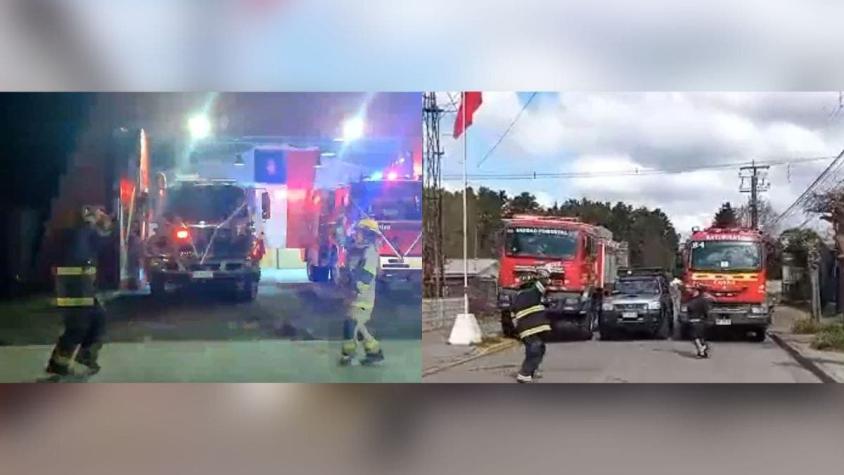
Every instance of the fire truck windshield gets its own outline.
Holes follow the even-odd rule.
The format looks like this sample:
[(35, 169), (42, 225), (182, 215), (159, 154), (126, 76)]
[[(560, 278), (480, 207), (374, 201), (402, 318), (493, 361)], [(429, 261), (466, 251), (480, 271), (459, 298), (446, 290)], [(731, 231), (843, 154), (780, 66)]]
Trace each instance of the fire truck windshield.
[[(167, 219), (178, 218), (188, 221), (221, 221), (227, 218), (242, 204), (245, 197), (244, 190), (237, 186), (182, 186), (168, 191), (164, 215)], [(244, 208), (241, 214), (248, 214), (248, 210)]]
[(422, 188), (420, 182), (408, 181), (377, 181), (358, 184), (352, 188), (352, 200), (359, 209), (377, 221), (389, 221), (408, 220), (417, 221), (422, 219)]
[(691, 270), (725, 271), (732, 270), (758, 270), (761, 266), (761, 251), (759, 243), (736, 241), (696, 241), (691, 243)]
[(566, 259), (575, 257), (577, 248), (577, 234), (573, 231), (558, 229), (523, 227), (508, 227), (505, 234), (505, 248), (508, 256), (517, 256)]

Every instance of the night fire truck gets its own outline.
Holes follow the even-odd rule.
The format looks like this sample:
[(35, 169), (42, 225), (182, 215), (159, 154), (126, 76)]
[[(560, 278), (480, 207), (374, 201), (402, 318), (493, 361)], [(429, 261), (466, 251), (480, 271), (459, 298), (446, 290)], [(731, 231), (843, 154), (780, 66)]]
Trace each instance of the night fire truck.
[(554, 217), (530, 215), (516, 215), (504, 221), (504, 245), (500, 261), (497, 304), (501, 314), (502, 331), (506, 336), (513, 336), (514, 328), (510, 311), (510, 300), (522, 278), (544, 267), (550, 274), (546, 305), (555, 331), (559, 331), (564, 323), (575, 323), (583, 339), (591, 339), (596, 328), (604, 291), (611, 288), (617, 274), (620, 245), (612, 240), (612, 233), (605, 228), (585, 223), (576, 218)]
[[(714, 299), (713, 315), (709, 325), (745, 332), (753, 332), (753, 340), (760, 342), (765, 340), (765, 331), (772, 321), (766, 288), (765, 244), (762, 233), (756, 230), (740, 228), (710, 228), (703, 230), (695, 228), (682, 250), (683, 282), (687, 288), (701, 284)], [(679, 318), (682, 331), (687, 334), (688, 316), (683, 305)]]
[(250, 301), (256, 298), (260, 276), (260, 261), (264, 251), (262, 231), (264, 221), (270, 217), (270, 201), (266, 190), (228, 180), (207, 180), (192, 177), (179, 180), (171, 186), (161, 185), (154, 199), (155, 212), (152, 218), (153, 233), (145, 243), (145, 269), (149, 279), (151, 291), (154, 297), (162, 296), (170, 285), (184, 286), (218, 284), (229, 288), (240, 301)]
[(306, 251), (309, 280), (317, 282), (330, 282), (340, 284), (346, 281), (347, 243), (352, 237), (354, 224), (364, 217), (372, 218), (379, 223), (380, 232), (378, 277), (381, 283), (380, 289), (417, 289), (421, 286), (422, 263), (422, 184), (420, 179), (402, 178), (391, 172), (386, 177), (376, 174), (370, 178), (328, 190), (314, 190), (311, 202), (318, 210), (314, 214), (319, 221), (312, 226), (314, 231), (312, 243)]

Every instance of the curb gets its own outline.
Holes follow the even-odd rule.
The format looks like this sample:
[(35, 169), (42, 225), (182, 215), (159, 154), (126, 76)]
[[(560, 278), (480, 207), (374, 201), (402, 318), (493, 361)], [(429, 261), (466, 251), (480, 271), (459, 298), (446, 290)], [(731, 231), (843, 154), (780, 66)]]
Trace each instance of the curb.
[(436, 373), (441, 372), (456, 366), (461, 365), (488, 355), (502, 351), (517, 345), (518, 341), (510, 339), (507, 339), (501, 342), (485, 347), (474, 352), (468, 356), (450, 362), (443, 365), (422, 370), (422, 378)]
[(783, 349), (796, 361), (807, 370), (820, 379), (822, 383), (837, 383), (838, 381), (827, 372), (819, 365), (804, 355), (794, 346), (790, 344), (777, 333), (775, 332), (768, 332), (768, 336)]

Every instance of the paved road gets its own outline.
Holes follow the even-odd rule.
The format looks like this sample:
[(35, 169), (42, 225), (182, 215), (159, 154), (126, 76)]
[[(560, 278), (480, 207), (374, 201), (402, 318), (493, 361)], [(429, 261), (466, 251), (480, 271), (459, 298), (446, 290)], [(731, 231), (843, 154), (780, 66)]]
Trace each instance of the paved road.
[[(737, 383), (766, 382), (770, 383), (819, 382), (816, 377), (793, 360), (788, 354), (769, 339), (762, 343), (735, 341), (713, 341), (713, 354), (709, 360), (699, 360), (694, 357), (692, 343), (685, 341), (630, 340), (622, 341), (553, 342), (549, 344), (542, 368), (545, 377), (540, 382), (561, 383), (588, 382), (592, 383), (613, 382), (646, 383)], [(492, 354), (429, 376), (422, 380), (427, 383), (464, 382), (472, 383), (491, 382), (512, 382), (523, 355), (521, 345)]]
[[(250, 303), (233, 303), (217, 292), (199, 290), (173, 294), (162, 302), (147, 295), (121, 297), (108, 305), (107, 343), (102, 355), (104, 366), (113, 366), (95, 379), (103, 381), (366, 381), (418, 381), (421, 367), (420, 335), (421, 331), (420, 296), (401, 293), (378, 296), (372, 327), (377, 337), (383, 342), (387, 361), (383, 368), (346, 368), (347, 372), (338, 373), (335, 365), (342, 337), (342, 325), (346, 312), (342, 297), (335, 291), (308, 282), (262, 280), (257, 300)], [(0, 305), (0, 381), (33, 380), (49, 353), (49, 347), (61, 331), (60, 315), (44, 301)]]

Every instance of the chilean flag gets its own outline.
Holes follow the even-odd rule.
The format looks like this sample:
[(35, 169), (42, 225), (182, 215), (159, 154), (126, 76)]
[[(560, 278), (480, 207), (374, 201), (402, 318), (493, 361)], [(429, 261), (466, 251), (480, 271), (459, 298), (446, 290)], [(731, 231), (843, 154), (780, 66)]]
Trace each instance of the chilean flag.
[(454, 138), (457, 138), (472, 124), (475, 111), (479, 108), (482, 103), (482, 92), (467, 92), (462, 93), (463, 98), (460, 106), (457, 112), (457, 117), (454, 124), (454, 130), (453, 134)]

